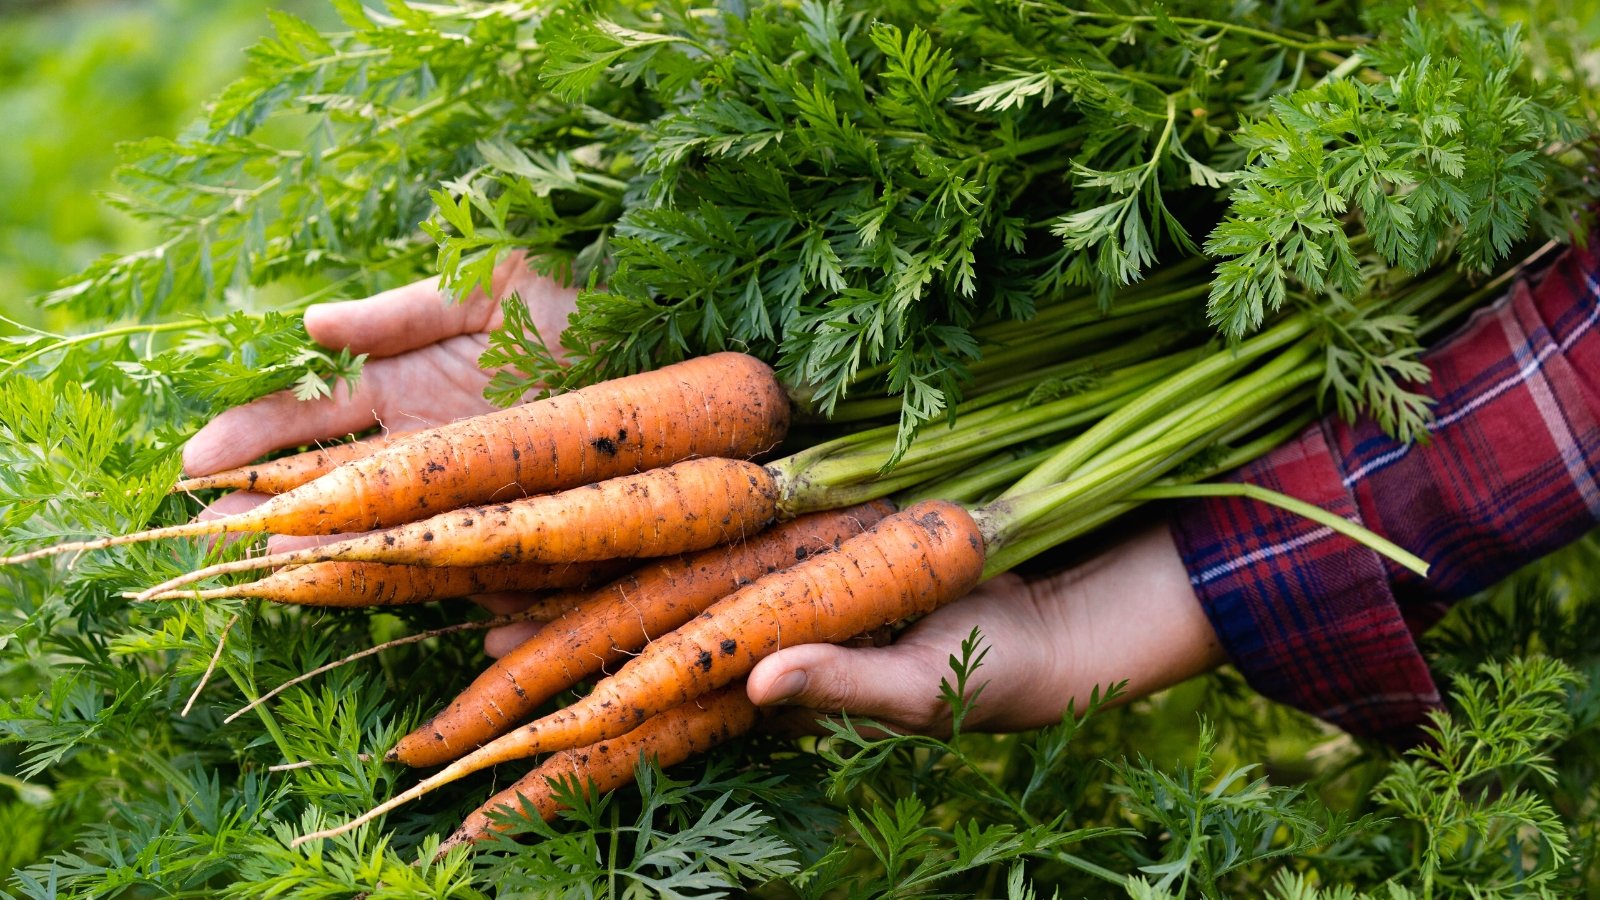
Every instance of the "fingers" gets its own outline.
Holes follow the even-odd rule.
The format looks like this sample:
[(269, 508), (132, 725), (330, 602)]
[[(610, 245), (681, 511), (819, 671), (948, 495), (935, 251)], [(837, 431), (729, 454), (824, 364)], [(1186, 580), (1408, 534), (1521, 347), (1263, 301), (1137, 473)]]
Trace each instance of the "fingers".
[(518, 613), (528, 609), (537, 601), (539, 594), (527, 591), (502, 591), (476, 595), (470, 598), (476, 604), (496, 616), (503, 616)]
[(353, 394), (342, 382), (328, 398), (302, 402), (288, 392), (279, 392), (225, 411), (203, 427), (184, 448), (184, 471), (193, 477), (242, 465), (272, 450), (298, 446), (360, 432), (379, 424), (389, 431), (404, 432), (490, 411), (491, 407), (481, 393), (489, 377), (475, 364), (483, 344), (471, 337), (456, 337), (399, 358), (370, 361), (364, 368)]
[(269, 499), (270, 495), (245, 491), (234, 491), (221, 496), (201, 510), (195, 518), (199, 521), (208, 521), (244, 512)]
[(533, 325), (546, 342), (554, 347), (576, 302), (576, 289), (529, 270), (522, 254), (513, 254), (497, 266), (490, 295), (476, 289), (459, 302), (442, 293), (435, 278), (417, 282), (363, 299), (315, 305), (306, 310), (303, 321), (311, 337), (326, 348), (343, 348), (377, 357), (393, 356), (459, 335), (483, 333), (499, 325), (502, 318), (499, 300), (515, 292), (533, 314)]
[[(270, 495), (244, 491), (235, 491), (223, 495), (202, 509), (196, 516), (197, 521), (208, 521), (247, 511), (268, 499)], [(249, 535), (238, 533), (225, 533), (209, 538), (209, 546), (214, 549), (219, 546), (228, 546), (237, 541), (249, 539)]]
[(367, 430), (378, 421), (370, 399), (365, 403), (358, 402), (361, 395), (374, 393), (364, 377), (355, 398), (350, 398), (341, 386), (335, 397), (311, 401), (299, 401), (290, 392), (278, 392), (223, 412), (204, 426), (186, 445), (183, 452), (184, 472), (191, 476), (209, 474), (242, 465), (271, 451)]
[(518, 622), (490, 630), (485, 637), (484, 644), (485, 653), (492, 658), (502, 657), (539, 632), (543, 626), (536, 622)]
[(304, 324), (312, 339), (329, 348), (348, 348), (355, 353), (365, 353), (375, 357), (393, 356), (431, 344), (448, 337), (488, 330), (498, 318), (498, 304), (477, 290), (459, 304), (441, 293), (436, 278), (403, 286), (362, 299), (321, 304), (309, 307), (304, 314)]
[[(489, 629), (484, 640), (485, 653), (492, 658), (500, 658), (539, 632), (544, 625), (540, 622), (524, 621)], [(535, 603), (538, 595), (522, 591), (483, 594), (472, 597), (472, 601), (496, 616), (508, 615), (524, 611)]]
[(851, 648), (817, 643), (786, 648), (759, 662), (747, 680), (747, 694), (758, 706), (789, 705), (835, 714), (839, 712), (875, 720), (899, 729), (930, 735), (949, 731), (949, 709), (939, 696), (939, 681), (948, 674), (948, 661), (921, 645)]
[[(377, 357), (366, 364), (353, 395), (341, 384), (330, 398), (301, 402), (285, 391), (224, 412), (201, 429), (184, 449), (184, 471), (193, 477), (241, 465), (270, 451), (365, 431), (377, 424), (400, 432), (487, 412), (491, 408), (481, 395), (489, 376), (476, 366), (489, 330), (501, 321), (500, 306), (488, 295), (476, 291), (460, 304), (439, 293), (436, 280), (415, 283), (360, 300), (318, 305), (306, 310), (305, 324), (313, 339), (328, 347), (345, 347)], [(553, 349), (576, 302), (577, 291), (531, 271), (518, 253), (502, 262), (495, 275), (494, 297), (516, 292), (528, 305), (537, 331)]]
[(282, 535), (271, 535), (267, 540), (266, 553), (274, 554), (312, 548), (369, 535), (374, 532), (349, 532), (333, 534), (304, 536)]

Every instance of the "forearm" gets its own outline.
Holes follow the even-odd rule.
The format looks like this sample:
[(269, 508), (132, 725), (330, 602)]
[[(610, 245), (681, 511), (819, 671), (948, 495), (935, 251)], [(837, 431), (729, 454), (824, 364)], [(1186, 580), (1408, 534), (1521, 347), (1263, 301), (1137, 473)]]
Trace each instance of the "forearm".
[[(1126, 681), (1122, 700), (1139, 698), (1210, 670), (1227, 661), (1219, 640), (1190, 583), (1190, 577), (1166, 524), (1143, 530), (1081, 566), (1027, 584), (1027, 590), (1040, 609), (1049, 633), (1059, 636), (1059, 680), (1079, 711), (1085, 708), (1091, 690)], [(1057, 712), (1040, 718), (1058, 720)]]

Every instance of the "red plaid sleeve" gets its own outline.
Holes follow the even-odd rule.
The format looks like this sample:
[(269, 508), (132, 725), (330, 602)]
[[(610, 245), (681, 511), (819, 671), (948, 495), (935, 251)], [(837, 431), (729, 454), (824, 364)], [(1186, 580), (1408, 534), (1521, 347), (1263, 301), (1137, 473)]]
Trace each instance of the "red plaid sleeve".
[(1519, 566), (1579, 537), (1600, 519), (1600, 245), (1568, 250), (1532, 284), (1519, 281), (1511, 292), (1426, 356), (1435, 377), (1427, 390), (1437, 400), (1427, 442), (1399, 445), (1367, 421), (1352, 426), (1331, 416), (1232, 476), (1306, 499), (1382, 534), (1429, 561), (1432, 573), (1425, 581), (1314, 522), (1248, 500), (1228, 498), (1186, 503), (1171, 524), (1197, 594), (1233, 662), (1257, 689), (1361, 736), (1396, 742), (1413, 741), (1426, 713), (1440, 704), (1439, 692), (1418, 650), (1414, 635), (1435, 621), (1449, 602), (1497, 581)]

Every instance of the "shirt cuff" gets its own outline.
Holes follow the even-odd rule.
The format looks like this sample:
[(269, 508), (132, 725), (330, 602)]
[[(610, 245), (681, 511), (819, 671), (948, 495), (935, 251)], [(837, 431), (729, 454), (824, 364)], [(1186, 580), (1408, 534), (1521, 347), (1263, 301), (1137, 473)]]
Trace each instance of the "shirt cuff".
[[(1196, 593), (1227, 654), (1249, 683), (1265, 696), (1303, 709), (1357, 736), (1401, 744), (1417, 742), (1429, 711), (1441, 707), (1439, 692), (1390, 587), (1388, 570), (1377, 553), (1308, 519), (1247, 498), (1212, 498), (1184, 504), (1170, 525)], [(1315, 504), (1343, 518), (1360, 521), (1356, 502), (1344, 484), (1344, 469), (1320, 425), (1312, 425), (1296, 439), (1234, 473), (1230, 480), (1254, 483)]]

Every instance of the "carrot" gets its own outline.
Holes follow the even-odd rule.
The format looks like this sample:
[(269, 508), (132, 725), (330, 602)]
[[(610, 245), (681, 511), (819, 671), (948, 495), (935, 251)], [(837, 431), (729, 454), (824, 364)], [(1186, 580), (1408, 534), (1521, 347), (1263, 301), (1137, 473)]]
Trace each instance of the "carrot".
[(278, 566), (338, 560), (401, 563), (429, 566), (473, 566), (500, 563), (559, 563), (660, 556), (703, 549), (760, 531), (779, 515), (780, 490), (772, 473), (758, 464), (737, 460), (709, 458), (687, 460), (673, 465), (565, 491), (492, 506), (461, 509), (418, 522), (330, 544), (214, 565), (173, 579), (136, 596), (138, 600), (213, 575)]
[(651, 716), (746, 675), (758, 661), (784, 645), (837, 641), (877, 626), (925, 613), (964, 594), (978, 582), (985, 561), (986, 531), (966, 510), (949, 502), (928, 500), (881, 521), (869, 531), (844, 542), (837, 551), (817, 555), (759, 580), (711, 606), (697, 618), (653, 642), (615, 675), (601, 681), (590, 694), (567, 708), (507, 734), (344, 825), (299, 837), (293, 844), (344, 833), (438, 787), (506, 761), (607, 740), (629, 732)]
[(510, 787), (496, 794), (466, 818), (461, 826), (439, 846), (440, 855), (459, 844), (485, 840), (494, 832), (506, 830), (507, 825), (491, 817), (494, 811), (515, 811), (527, 804), (547, 822), (562, 808), (555, 795), (555, 786), (563, 781), (576, 781), (589, 796), (607, 793), (631, 782), (639, 759), (650, 759), (665, 769), (748, 731), (757, 721), (756, 709), (746, 696), (742, 681), (657, 714), (625, 736), (554, 754)]
[(577, 588), (614, 576), (619, 566), (611, 561), (596, 563), (522, 564), (431, 568), (379, 563), (328, 561), (282, 569), (254, 582), (200, 590), (174, 590), (151, 596), (150, 600), (189, 599), (256, 598), (283, 604), (356, 608), (407, 604), (493, 592)]
[(100, 548), (155, 539), (244, 531), (307, 535), (360, 531), (418, 520), (446, 510), (570, 488), (698, 457), (751, 457), (773, 449), (784, 435), (790, 414), (788, 397), (768, 366), (744, 354), (718, 353), (630, 377), (620, 378), (533, 403), (420, 432), (384, 450), (335, 468), (325, 475), (239, 514), (131, 534), (63, 544), (1, 559), (0, 563), (19, 562), (57, 553)]
[(270, 494), (283, 493), (320, 477), (339, 465), (371, 455), (411, 436), (399, 433), (390, 435), (379, 435), (347, 443), (334, 444), (275, 459), (205, 475), (185, 478), (177, 482), (171, 489), (173, 493), (213, 489), (242, 490)]
[(634, 653), (656, 635), (665, 635), (739, 587), (855, 536), (893, 511), (889, 503), (881, 501), (841, 511), (813, 514), (783, 523), (746, 540), (658, 562), (592, 592), (567, 613), (547, 623), (541, 631), (493, 664), (433, 719), (400, 740), (386, 757), (415, 767), (446, 763), (494, 738), (558, 692)]

